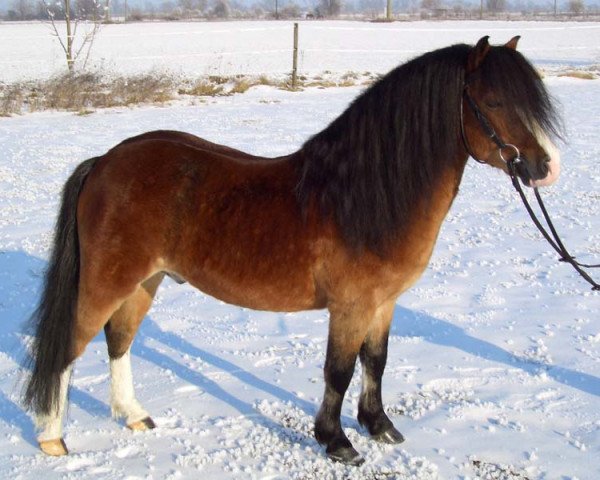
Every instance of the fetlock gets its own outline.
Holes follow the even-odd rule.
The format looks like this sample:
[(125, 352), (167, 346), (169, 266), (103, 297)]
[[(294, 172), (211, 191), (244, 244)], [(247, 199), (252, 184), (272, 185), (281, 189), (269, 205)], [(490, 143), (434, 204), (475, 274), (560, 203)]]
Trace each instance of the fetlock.
[(382, 408), (372, 412), (359, 406), (359, 410), (357, 418), (360, 425), (366, 428), (371, 435), (378, 435), (394, 427), (392, 421), (388, 418)]

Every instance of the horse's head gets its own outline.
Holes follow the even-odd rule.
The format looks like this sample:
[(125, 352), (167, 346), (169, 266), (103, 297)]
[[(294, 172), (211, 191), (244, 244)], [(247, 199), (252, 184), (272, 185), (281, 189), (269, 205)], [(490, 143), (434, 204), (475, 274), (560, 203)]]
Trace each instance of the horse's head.
[(558, 179), (560, 168), (560, 154), (550, 138), (560, 136), (560, 125), (551, 100), (538, 73), (516, 49), (519, 37), (515, 37), (503, 46), (489, 46), (488, 37), (483, 37), (469, 53), (462, 104), (463, 139), (468, 152), (476, 159), (508, 172), (507, 161), (520, 157), (516, 164), (516, 172), (525, 185), (534, 187), (550, 185)]

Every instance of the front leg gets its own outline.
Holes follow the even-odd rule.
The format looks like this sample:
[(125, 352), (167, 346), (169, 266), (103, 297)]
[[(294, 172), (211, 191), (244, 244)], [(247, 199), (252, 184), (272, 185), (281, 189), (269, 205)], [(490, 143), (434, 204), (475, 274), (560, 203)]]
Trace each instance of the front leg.
[(360, 350), (360, 358), (362, 366), (362, 387), (358, 409), (358, 422), (368, 430), (373, 439), (386, 443), (396, 444), (404, 441), (404, 437), (394, 426), (392, 422), (385, 413), (382, 400), (382, 379), (387, 359), (389, 330), (395, 303), (378, 310), (378, 314)]
[(356, 466), (364, 462), (363, 457), (355, 450), (343, 431), (340, 418), (343, 399), (352, 377), (360, 346), (364, 340), (368, 323), (362, 315), (356, 315), (346, 311), (337, 312), (331, 311), (327, 352), (324, 370), (325, 384), (325, 391), (323, 401), (315, 421), (315, 436), (318, 442), (326, 446), (327, 456), (333, 460)]

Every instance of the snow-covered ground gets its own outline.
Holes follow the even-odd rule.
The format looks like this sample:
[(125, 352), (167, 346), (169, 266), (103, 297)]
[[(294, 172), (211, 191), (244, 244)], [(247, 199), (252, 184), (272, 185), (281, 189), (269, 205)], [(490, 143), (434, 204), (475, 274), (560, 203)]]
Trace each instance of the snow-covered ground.
[[(165, 281), (133, 347), (133, 364), (138, 396), (158, 424), (156, 431), (134, 434), (110, 418), (108, 403), (108, 361), (103, 337), (97, 338), (77, 363), (65, 436), (72, 453), (66, 458), (46, 458), (37, 451), (33, 422), (19, 405), (19, 368), (26, 339), (20, 331), (36, 303), (46, 262), (60, 187), (74, 166), (84, 159), (102, 153), (125, 137), (157, 128), (180, 129), (257, 154), (274, 155), (290, 152), (342, 111), (359, 90), (355, 88), (287, 92), (257, 86), (245, 94), (212, 100), (208, 104), (105, 110), (86, 116), (47, 112), (0, 120), (0, 478), (97, 478), (308, 479), (459, 478), (600, 479), (600, 298), (567, 266), (559, 263), (533, 228), (506, 175), (474, 162), (468, 165), (460, 193), (443, 228), (430, 267), (416, 286), (399, 300), (391, 332), (388, 366), (384, 379), (384, 400), (393, 421), (408, 440), (397, 448), (371, 442), (355, 420), (359, 390), (359, 371), (350, 388), (343, 408), (343, 422), (350, 439), (367, 460), (358, 470), (329, 462), (312, 436), (312, 420), (321, 399), (328, 316), (322, 311), (287, 314), (258, 312), (225, 305), (190, 288)], [(600, 259), (599, 120), (600, 82), (548, 77), (547, 84), (564, 109), (568, 143), (562, 146), (563, 174), (558, 184), (543, 193), (568, 246), (584, 260)], [(419, 51), (439, 42), (471, 41), (481, 34), (478, 24), (466, 24), (466, 33), (456, 30), (450, 39), (444, 29), (420, 43), (418, 34), (404, 47)], [(598, 61), (597, 25), (580, 51), (581, 65)], [(492, 40), (503, 41), (520, 31), (512, 24), (495, 23)], [(520, 32), (530, 49), (562, 44), (556, 32), (536, 42), (526, 41), (530, 32)], [(566, 62), (558, 49), (543, 56), (550, 63)], [(550, 28), (554, 24), (530, 24), (529, 28)], [(426, 28), (429, 24), (410, 24), (401, 28)]]
[[(482, 35), (491, 35), (492, 41), (503, 42), (515, 35), (522, 35), (520, 49), (541, 67), (555, 69), (573, 66), (588, 66), (600, 63), (600, 24), (579, 22), (508, 22), (502, 21), (426, 22), (379, 24), (361, 22), (299, 21), (299, 70), (306, 74), (317, 74), (324, 71), (385, 72), (404, 61), (426, 51), (458, 42), (475, 43)], [(166, 71), (187, 76), (274, 73), (283, 74), (291, 71), (293, 30), (292, 21), (224, 22), (116, 24), (103, 26), (97, 35), (88, 64), (93, 69), (129, 74), (152, 71)], [(65, 70), (64, 55), (48, 23), (0, 23), (0, 82), (45, 77)], [(81, 24), (79, 38), (85, 27)]]

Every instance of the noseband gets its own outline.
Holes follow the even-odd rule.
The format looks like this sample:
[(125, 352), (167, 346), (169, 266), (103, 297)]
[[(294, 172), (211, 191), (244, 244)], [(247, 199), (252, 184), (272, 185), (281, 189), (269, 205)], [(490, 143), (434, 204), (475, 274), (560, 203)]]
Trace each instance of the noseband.
[[(488, 118), (482, 112), (468, 90), (468, 85), (464, 85), (463, 98), (469, 106), (476, 118), (479, 125), (486, 135), (497, 145), (500, 158), (505, 162), (511, 180), (532, 220), (540, 232), (551, 246), (560, 256), (559, 261), (568, 263), (592, 286), (592, 290), (600, 291), (600, 284), (594, 281), (583, 268), (599, 268), (600, 264), (596, 265), (581, 264), (567, 250), (559, 236), (551, 220), (537, 187), (533, 188), (536, 199), (552, 236), (548, 232), (540, 222), (528, 201), (519, 181), (516, 168), (519, 163), (528, 169), (527, 163), (522, 161), (519, 149), (515, 145), (505, 143), (496, 132)], [(460, 115), (461, 137), (468, 154), (479, 163), (488, 163), (475, 156), (466, 135), (464, 123), (463, 101), (460, 101)], [(512, 156), (506, 158), (504, 153), (512, 150)]]

